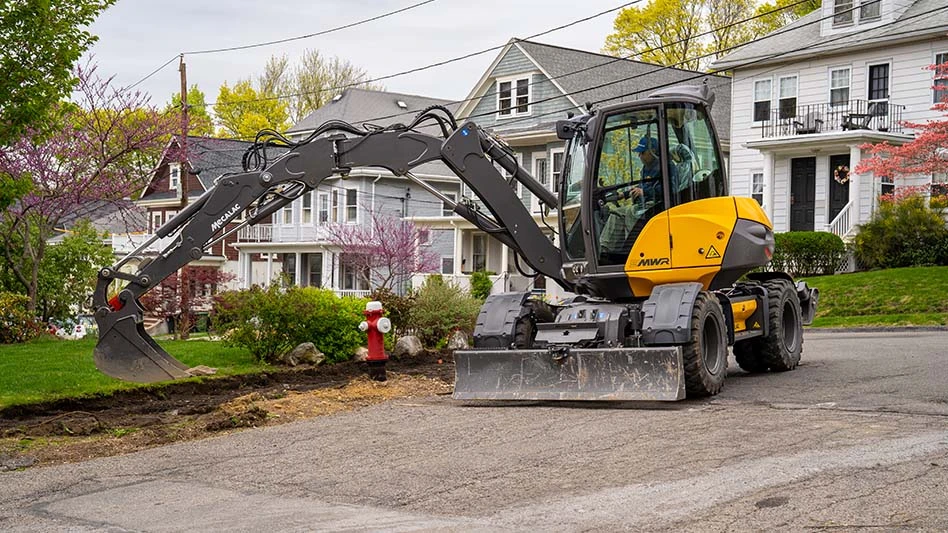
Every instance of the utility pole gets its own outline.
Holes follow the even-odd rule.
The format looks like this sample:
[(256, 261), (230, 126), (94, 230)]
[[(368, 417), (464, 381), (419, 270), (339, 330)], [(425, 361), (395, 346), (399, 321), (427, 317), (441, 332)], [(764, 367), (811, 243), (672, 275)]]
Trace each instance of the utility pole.
[[(188, 205), (188, 180), (190, 173), (188, 159), (189, 107), (187, 101), (187, 79), (186, 66), (183, 52), (180, 56), (179, 70), (181, 87), (180, 91), (181, 111), (181, 125), (182, 129), (179, 142), (180, 154), (180, 171), (179, 186), (181, 190), (181, 200), (180, 209), (183, 210)], [(190, 328), (190, 291), (187, 266), (183, 266), (178, 272), (179, 286), (179, 305), (180, 316), (178, 323), (178, 337), (186, 340), (189, 336), (188, 332)]]

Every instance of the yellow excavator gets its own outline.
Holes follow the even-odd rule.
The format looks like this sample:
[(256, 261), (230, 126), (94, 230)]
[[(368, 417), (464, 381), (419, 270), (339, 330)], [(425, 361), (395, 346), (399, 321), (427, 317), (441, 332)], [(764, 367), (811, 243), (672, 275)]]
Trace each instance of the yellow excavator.
[[(728, 196), (724, 162), (709, 111), (714, 98), (706, 86), (683, 86), (656, 91), (646, 99), (604, 107), (557, 122), (557, 135), (568, 143), (556, 195), (519, 166), (508, 145), (473, 122), (458, 123), (448, 110), (438, 105), (425, 109), (411, 123), (364, 130), (340, 121), (327, 122), (306, 138), (295, 142), (278, 135), (260, 137), (244, 156), (245, 172), (220, 176), (215, 186), (161, 227), (152, 239), (176, 237), (157, 257), (141, 257), (151, 240), (113, 266), (101, 270), (93, 301), (100, 337), (93, 356), (100, 371), (120, 379), (148, 382), (187, 377), (190, 369), (169, 355), (144, 330), (140, 296), (243, 226), (257, 224), (333, 175), (344, 175), (356, 167), (381, 167), (412, 181), (453, 207), (454, 212), (512, 249), (524, 274), (549, 277), (572, 296), (552, 304), (528, 292), (495, 294), (487, 298), (477, 318), (471, 349), (457, 351), (454, 398), (465, 400), (674, 400), (718, 394), (724, 382), (730, 345), (739, 366), (748, 372), (787, 371), (797, 367), (802, 351), (803, 325), (813, 321), (819, 292), (781, 272), (765, 271), (775, 248), (771, 223), (754, 199)], [(412, 173), (410, 169), (430, 161), (443, 161), (481, 201), (454, 200)], [(557, 211), (558, 227), (540, 227), (511, 186), (516, 179), (548, 209)], [(136, 273), (121, 271), (133, 258), (139, 260)], [(242, 214), (245, 222), (225, 232), (228, 223)], [(117, 296), (108, 299), (110, 285), (124, 284)]]

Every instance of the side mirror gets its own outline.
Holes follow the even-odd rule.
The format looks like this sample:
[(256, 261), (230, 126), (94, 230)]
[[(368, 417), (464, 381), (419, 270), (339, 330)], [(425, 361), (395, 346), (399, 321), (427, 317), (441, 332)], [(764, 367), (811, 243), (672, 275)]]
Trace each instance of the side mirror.
[(556, 129), (557, 137), (562, 140), (569, 140), (574, 137), (576, 129), (576, 123), (570, 120), (558, 120), (556, 123)]

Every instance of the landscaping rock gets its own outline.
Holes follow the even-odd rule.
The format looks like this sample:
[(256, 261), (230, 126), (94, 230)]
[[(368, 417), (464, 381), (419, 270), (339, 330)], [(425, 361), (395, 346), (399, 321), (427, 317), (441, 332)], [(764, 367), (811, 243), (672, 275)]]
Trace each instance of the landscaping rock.
[(298, 364), (309, 364), (318, 365), (325, 361), (325, 355), (317, 349), (313, 343), (309, 342), (305, 342), (300, 344), (282, 358), (283, 362), (291, 366), (295, 366)]
[(217, 373), (217, 369), (213, 368), (203, 365), (199, 365), (186, 370), (187, 374), (191, 376), (201, 376), (212, 375)]
[(459, 330), (455, 330), (450, 336), (448, 340), (447, 347), (450, 350), (468, 349), (469, 347), (468, 337), (467, 334)]
[(419, 355), (423, 350), (423, 346), (420, 340), (417, 336), (403, 336), (398, 339), (393, 350), (393, 356), (397, 357), (401, 357), (405, 356), (412, 357)]
[(359, 362), (366, 361), (368, 353), (368, 349), (365, 347), (358, 347), (355, 352), (353, 357), (353, 361)]

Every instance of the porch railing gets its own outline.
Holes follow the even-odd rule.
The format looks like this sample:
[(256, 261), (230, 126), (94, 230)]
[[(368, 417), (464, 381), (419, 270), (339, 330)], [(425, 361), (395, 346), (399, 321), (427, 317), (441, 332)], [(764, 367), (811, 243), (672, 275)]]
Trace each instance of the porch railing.
[(272, 242), (272, 225), (268, 224), (258, 224), (256, 225), (248, 226), (241, 228), (238, 232), (238, 241), (245, 242)]
[(351, 290), (337, 289), (333, 291), (339, 296), (342, 297), (357, 297), (361, 298), (368, 297), (372, 291), (368, 290)]
[(835, 104), (817, 104), (797, 106), (786, 106), (780, 105), (767, 116), (766, 120), (760, 122), (762, 138), (811, 135), (820, 133), (865, 130), (896, 133), (903, 133), (902, 118), (905, 106), (893, 104), (883, 101), (852, 100), (843, 103)]
[(845, 238), (852, 230), (854, 226), (852, 219), (852, 208), (853, 202), (851, 201), (844, 206), (836, 217), (828, 224), (826, 224), (825, 230), (836, 235), (841, 238)]

